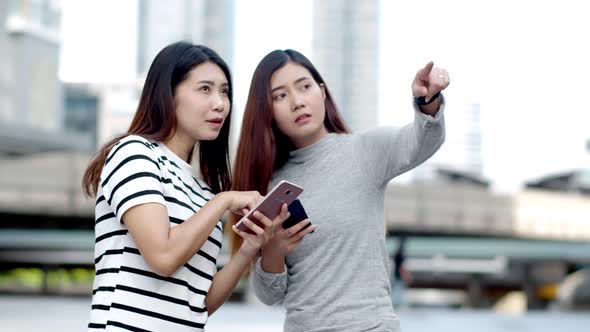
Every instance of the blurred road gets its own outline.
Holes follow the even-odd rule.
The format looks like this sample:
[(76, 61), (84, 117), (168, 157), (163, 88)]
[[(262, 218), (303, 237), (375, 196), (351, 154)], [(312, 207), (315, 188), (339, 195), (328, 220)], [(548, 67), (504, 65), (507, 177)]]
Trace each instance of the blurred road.
[[(584, 332), (589, 331), (590, 321), (590, 312), (566, 313), (555, 311), (531, 312), (524, 315), (510, 315), (498, 314), (491, 311), (432, 309), (407, 309), (399, 312), (404, 332), (423, 332), (435, 330), (442, 332), (471, 332), (475, 330), (479, 332), (547, 332), (551, 331)], [(85, 330), (89, 313), (90, 298), (64, 297), (9, 296), (0, 296), (0, 331), (5, 332), (17, 332), (52, 331), (69, 332)], [(271, 308), (258, 304), (248, 304), (228, 303), (210, 318), (206, 328), (207, 332), (260, 332), (281, 331), (284, 314), (280, 308)]]

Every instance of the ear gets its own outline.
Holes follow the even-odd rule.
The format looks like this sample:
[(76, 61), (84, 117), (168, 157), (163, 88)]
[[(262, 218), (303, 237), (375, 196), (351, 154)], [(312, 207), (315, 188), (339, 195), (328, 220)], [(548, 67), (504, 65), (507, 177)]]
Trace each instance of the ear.
[(326, 85), (324, 83), (320, 83), (320, 88), (322, 93), (323, 99), (324, 101), (326, 98)]

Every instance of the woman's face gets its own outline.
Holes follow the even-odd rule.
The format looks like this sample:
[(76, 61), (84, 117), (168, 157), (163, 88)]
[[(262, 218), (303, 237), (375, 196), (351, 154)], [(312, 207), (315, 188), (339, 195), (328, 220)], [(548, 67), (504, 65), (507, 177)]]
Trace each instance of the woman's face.
[(230, 111), (229, 86), (226, 76), (219, 66), (211, 62), (205, 62), (194, 67), (188, 74), (187, 78), (176, 87), (174, 99), (177, 122), (175, 135), (180, 135), (187, 136), (196, 141), (205, 140), (212, 140), (216, 139)]
[(324, 125), (325, 111), (325, 89), (323, 85), (321, 86), (314, 80), (310, 72), (304, 67), (293, 62), (289, 62), (274, 72), (271, 78), (271, 90), (273, 117), (280, 131), (288, 137), (298, 149), (307, 146), (316, 142), (328, 133)]

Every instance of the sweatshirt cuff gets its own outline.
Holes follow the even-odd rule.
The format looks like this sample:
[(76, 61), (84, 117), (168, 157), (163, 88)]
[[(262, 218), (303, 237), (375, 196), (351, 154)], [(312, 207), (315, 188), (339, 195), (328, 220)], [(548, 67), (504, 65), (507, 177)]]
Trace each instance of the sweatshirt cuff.
[(261, 257), (257, 259), (257, 260), (255, 269), (258, 276), (260, 276), (264, 283), (267, 284), (271, 285), (275, 284), (279, 284), (284, 280), (287, 278), (286, 266), (284, 271), (280, 273), (273, 273), (267, 272), (262, 269), (261, 262), (262, 258)]

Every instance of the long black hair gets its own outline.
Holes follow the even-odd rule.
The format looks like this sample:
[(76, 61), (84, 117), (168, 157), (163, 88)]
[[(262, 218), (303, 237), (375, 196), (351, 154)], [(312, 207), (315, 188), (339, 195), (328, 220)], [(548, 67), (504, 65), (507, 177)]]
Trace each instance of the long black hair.
[(200, 170), (204, 180), (215, 193), (227, 190), (231, 187), (231, 176), (228, 143), (229, 139), (232, 99), (232, 83), (229, 68), (223, 59), (215, 52), (207, 47), (186, 42), (177, 42), (167, 46), (159, 52), (150, 66), (142, 91), (138, 107), (127, 133), (113, 138), (100, 148), (87, 167), (82, 180), (83, 189), (88, 196), (95, 196), (98, 189), (100, 175), (107, 156), (114, 145), (127, 135), (138, 135), (150, 140), (165, 141), (174, 135), (176, 128), (176, 115), (174, 109), (174, 96), (176, 87), (188, 77), (189, 72), (195, 67), (207, 61), (218, 65), (225, 75), (228, 82), (228, 95), (230, 103), (230, 113), (223, 125), (217, 138), (209, 141), (199, 141), (199, 160)]

